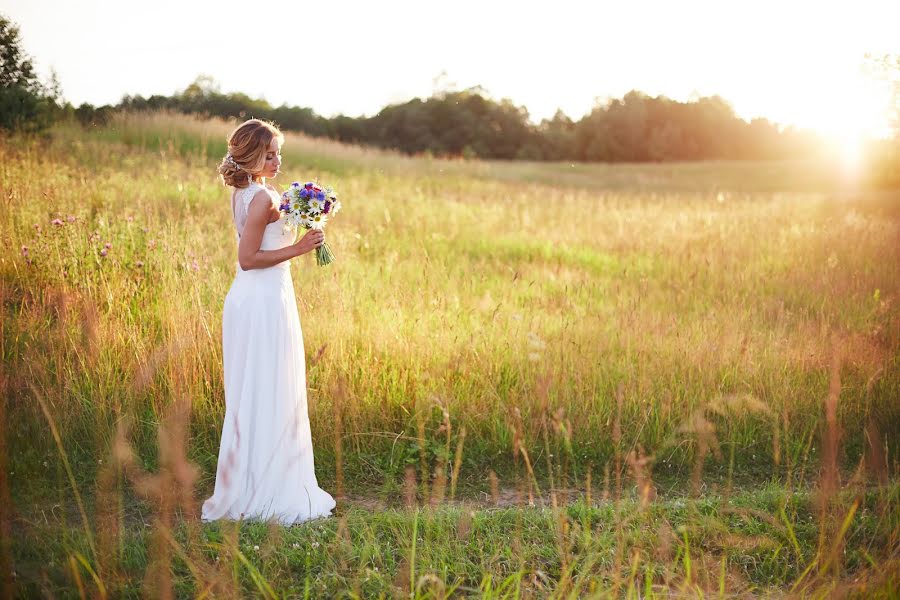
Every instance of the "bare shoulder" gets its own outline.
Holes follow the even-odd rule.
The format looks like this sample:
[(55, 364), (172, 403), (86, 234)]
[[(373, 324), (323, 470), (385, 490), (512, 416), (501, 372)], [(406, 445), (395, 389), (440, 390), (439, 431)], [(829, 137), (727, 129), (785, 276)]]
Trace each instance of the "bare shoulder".
[(253, 212), (265, 214), (269, 212), (274, 204), (271, 194), (266, 189), (259, 189), (253, 196), (249, 203), (248, 209), (248, 213), (253, 213)]

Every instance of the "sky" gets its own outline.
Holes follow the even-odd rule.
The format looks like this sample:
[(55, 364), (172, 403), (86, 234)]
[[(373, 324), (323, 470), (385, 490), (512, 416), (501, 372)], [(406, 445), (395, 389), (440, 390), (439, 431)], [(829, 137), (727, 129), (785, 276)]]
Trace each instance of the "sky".
[(834, 135), (884, 134), (888, 99), (884, 87), (861, 72), (865, 52), (900, 54), (900, 0), (817, 1), (795, 0), (713, 1), (673, 0), (507, 2), (489, 0), (352, 2), (345, 0), (242, 1), (134, 0), (0, 0), (0, 12), (19, 25), (22, 44), (43, 77), (55, 70), (65, 98), (76, 105), (116, 103), (125, 95), (173, 94), (202, 74), (214, 77), (223, 92), (241, 92), (279, 104), (309, 106), (321, 115), (372, 115), (387, 104), (431, 95), (437, 85), (462, 89), (480, 84), (493, 99), (507, 98), (527, 108), (533, 121), (551, 117), (558, 108), (577, 120), (599, 101), (622, 96), (631, 89), (684, 101), (703, 95), (717, 94), (729, 101), (740, 118), (763, 117), (781, 124), (799, 126)]

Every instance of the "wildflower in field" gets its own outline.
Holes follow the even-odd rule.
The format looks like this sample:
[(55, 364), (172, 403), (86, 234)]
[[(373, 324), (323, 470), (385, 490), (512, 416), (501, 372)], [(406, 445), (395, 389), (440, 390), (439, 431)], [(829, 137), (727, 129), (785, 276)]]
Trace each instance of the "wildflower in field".
[(52, 225), (57, 226), (61, 226), (63, 225), (63, 221), (61, 219), (57, 218), (56, 218), (51, 221), (51, 223)]
[(144, 264), (143, 261), (138, 260), (135, 264), (137, 268), (142, 268)]
[(76, 221), (76, 216), (74, 215), (68, 215), (67, 217), (67, 221), (71, 223)]
[(104, 248), (106, 249), (110, 249), (111, 247), (111, 242), (107, 242), (104, 244)]
[(21, 249), (22, 256), (27, 258), (28, 256), (28, 247), (23, 245)]
[(108, 249), (106, 248), (102, 248), (100, 252), (100, 256), (103, 257), (107, 256), (108, 252)]

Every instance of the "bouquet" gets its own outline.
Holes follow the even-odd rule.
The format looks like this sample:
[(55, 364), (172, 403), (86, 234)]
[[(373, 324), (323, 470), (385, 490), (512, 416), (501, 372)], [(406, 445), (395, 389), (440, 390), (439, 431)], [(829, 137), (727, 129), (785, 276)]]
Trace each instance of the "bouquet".
[[(308, 229), (323, 229), (329, 219), (342, 209), (333, 188), (319, 185), (316, 181), (303, 184), (294, 181), (282, 196), (282, 203), (279, 208), (286, 213), (286, 228), (295, 229), (299, 226)], [(334, 261), (334, 256), (326, 241), (322, 246), (316, 248), (316, 258), (318, 266), (324, 266)]]

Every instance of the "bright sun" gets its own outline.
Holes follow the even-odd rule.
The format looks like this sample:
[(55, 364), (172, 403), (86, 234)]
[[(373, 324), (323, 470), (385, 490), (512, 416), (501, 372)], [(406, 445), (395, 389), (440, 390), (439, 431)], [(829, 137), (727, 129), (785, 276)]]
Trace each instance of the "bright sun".
[(785, 126), (793, 126), (818, 133), (825, 143), (821, 149), (822, 153), (839, 162), (848, 176), (859, 172), (865, 158), (865, 148), (870, 141), (890, 137), (891, 91), (890, 83), (866, 71), (861, 53), (835, 53), (820, 61), (795, 61), (781, 71), (770, 73), (764, 84), (748, 79), (747, 85), (733, 90), (736, 105), (753, 106), (753, 113)]
[(860, 72), (840, 80), (831, 81), (819, 91), (817, 100), (792, 106), (791, 111), (795, 116), (791, 121), (817, 131), (829, 142), (829, 154), (840, 161), (845, 172), (849, 175), (858, 172), (864, 159), (864, 150), (868, 141), (887, 138), (891, 135), (889, 116), (890, 96), (889, 86)]

